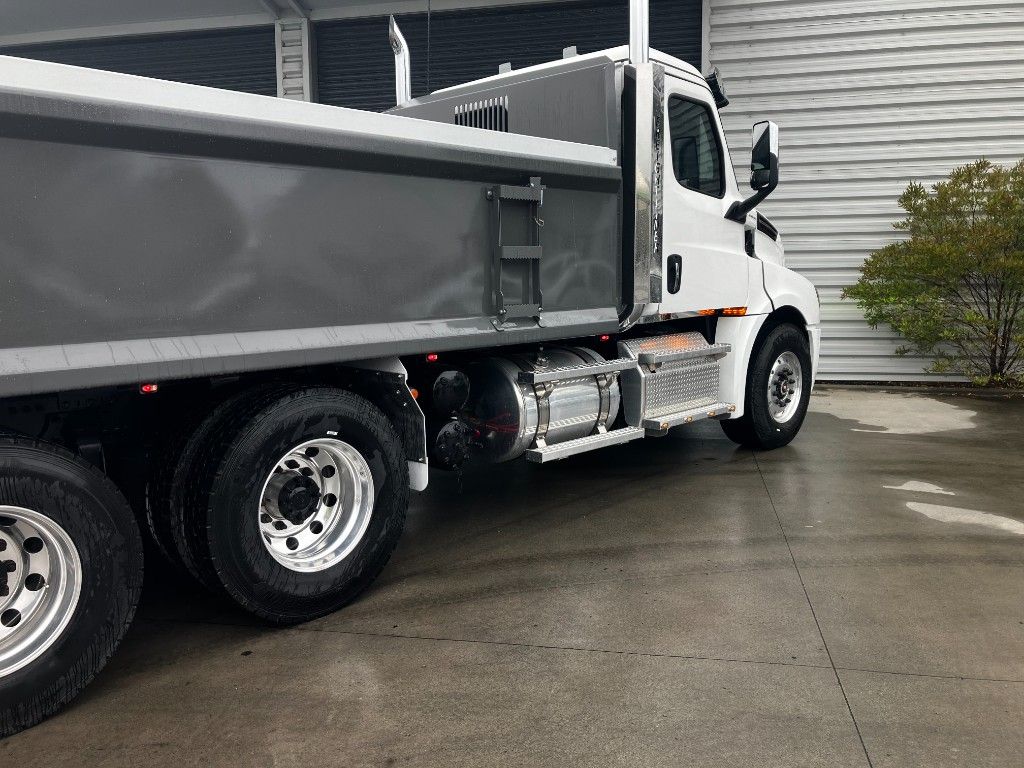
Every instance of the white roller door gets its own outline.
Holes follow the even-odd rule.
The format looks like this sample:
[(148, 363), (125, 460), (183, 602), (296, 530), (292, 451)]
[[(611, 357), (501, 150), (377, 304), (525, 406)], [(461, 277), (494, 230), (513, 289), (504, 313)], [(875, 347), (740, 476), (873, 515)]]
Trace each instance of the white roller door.
[(708, 61), (720, 68), (732, 104), (722, 112), (741, 185), (749, 176), (750, 124), (769, 117), (781, 125), (782, 180), (763, 210), (782, 231), (789, 264), (817, 284), (823, 300), (822, 378), (836, 380), (925, 380), (926, 359), (895, 356), (899, 340), (889, 329), (869, 329), (853, 302), (839, 300), (842, 288), (857, 280), (859, 266), (871, 251), (900, 236), (891, 225), (903, 216), (895, 200), (911, 179), (931, 185), (955, 166), (982, 157), (1007, 165), (1024, 157), (1024, 2), (1013, 0), (710, 0)]

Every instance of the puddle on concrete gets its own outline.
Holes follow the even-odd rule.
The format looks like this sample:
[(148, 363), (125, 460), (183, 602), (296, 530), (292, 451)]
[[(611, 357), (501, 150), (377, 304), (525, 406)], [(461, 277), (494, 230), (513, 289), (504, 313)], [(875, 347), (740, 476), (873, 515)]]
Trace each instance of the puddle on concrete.
[(1024, 536), (1024, 523), (1014, 519), (980, 511), (918, 502), (906, 502), (907, 508), (940, 522), (967, 524), (984, 526), (1005, 532)]
[(906, 435), (929, 434), (940, 432), (975, 428), (974, 418), (977, 412), (918, 394), (870, 391), (844, 390), (818, 390), (811, 399), (810, 410), (829, 414), (844, 420), (855, 421), (864, 426), (851, 430), (862, 432)]
[(945, 490), (939, 486), (925, 482), (912, 480), (905, 482), (902, 486), (886, 485), (882, 488), (900, 491), (917, 492), (956, 496), (954, 492)]

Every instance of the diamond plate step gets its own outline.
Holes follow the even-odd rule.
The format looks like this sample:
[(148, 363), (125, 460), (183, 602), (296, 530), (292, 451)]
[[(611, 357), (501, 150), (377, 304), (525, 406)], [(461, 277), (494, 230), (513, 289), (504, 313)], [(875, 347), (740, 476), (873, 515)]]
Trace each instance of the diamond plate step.
[(638, 361), (640, 365), (647, 368), (653, 372), (667, 363), (710, 357), (717, 359), (731, 352), (731, 345), (724, 343), (716, 343), (697, 348), (666, 351), (659, 351), (643, 352), (639, 354)]
[(617, 372), (636, 367), (636, 361), (629, 359), (617, 359), (598, 363), (570, 366), (534, 371), (521, 371), (518, 377), (521, 384), (539, 384)]
[(536, 463), (546, 463), (593, 450), (613, 445), (621, 444), (645, 437), (646, 433), (645, 429), (637, 427), (628, 427), (603, 433), (591, 435), (574, 440), (539, 448), (529, 449), (525, 455), (527, 460)]
[(652, 418), (645, 418), (642, 423), (643, 429), (650, 434), (662, 434), (672, 427), (697, 421), (726, 415), (735, 411), (735, 405), (726, 403), (715, 403)]

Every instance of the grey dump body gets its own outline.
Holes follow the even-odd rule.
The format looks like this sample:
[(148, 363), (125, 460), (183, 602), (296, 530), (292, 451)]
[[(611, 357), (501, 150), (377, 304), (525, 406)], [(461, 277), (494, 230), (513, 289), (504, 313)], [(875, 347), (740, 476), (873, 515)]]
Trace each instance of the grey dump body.
[[(480, 115), (466, 116), (465, 95), (441, 96), (405, 108), (409, 116), (379, 115), (0, 57), (0, 161), (6, 178), (0, 188), (0, 396), (7, 396), (555, 339), (614, 330), (629, 301), (623, 299), (622, 174), (619, 166), (616, 65), (607, 59), (585, 65), (569, 63), (549, 76), (512, 87), (504, 125), (473, 128)], [(524, 189), (537, 177), (544, 188), (541, 207), (502, 199), (501, 244), (540, 245), (542, 249), (498, 251), (494, 197)], [(538, 312), (502, 317), (495, 306), (496, 285), (508, 306), (542, 294)], [(522, 256), (539, 256), (539, 284), (525, 285), (533, 263)], [(564, 105), (557, 119), (539, 109), (543, 103)]]

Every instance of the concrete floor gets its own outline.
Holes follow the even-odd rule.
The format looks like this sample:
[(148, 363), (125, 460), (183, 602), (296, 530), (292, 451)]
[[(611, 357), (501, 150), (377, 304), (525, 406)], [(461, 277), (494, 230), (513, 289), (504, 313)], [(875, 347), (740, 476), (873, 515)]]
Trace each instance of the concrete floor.
[(391, 766), (875, 766), (1022, 766), (1024, 750), (1024, 402), (825, 388), (816, 393), (804, 431), (792, 447), (756, 456), (725, 441), (713, 424), (539, 468), (519, 463), (457, 478), (440, 474), (414, 503), (406, 536), (375, 588), (347, 610), (298, 629), (270, 631), (154, 567), (136, 626), (104, 673), (67, 712), (0, 745), (3, 766)]

